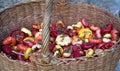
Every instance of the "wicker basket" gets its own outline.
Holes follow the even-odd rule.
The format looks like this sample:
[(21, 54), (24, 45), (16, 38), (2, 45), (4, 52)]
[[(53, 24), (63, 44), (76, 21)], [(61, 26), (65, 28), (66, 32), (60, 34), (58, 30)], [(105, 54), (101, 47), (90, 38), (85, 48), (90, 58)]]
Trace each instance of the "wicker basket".
[[(120, 47), (119, 43), (118, 43), (114, 45), (114, 49), (110, 51), (106, 51), (104, 55), (97, 57), (92, 58), (87, 60), (88, 61), (79, 61), (81, 60), (76, 61), (72, 61), (66, 64), (66, 63), (57, 64), (51, 65), (46, 65), (44, 66), (38, 63), (35, 63), (29, 64), (16, 60), (12, 60), (8, 58), (5, 54), (1, 52), (0, 55), (0, 68), (4, 71), (114, 71), (120, 57)], [(12, 30), (17, 29), (24, 26), (30, 29), (32, 23), (39, 23), (43, 21), (44, 14), (45, 8), (45, 3), (40, 1), (36, 1), (32, 2), (32, 1), (30, 2), (19, 3), (8, 8), (7, 8), (0, 12), (0, 41), (1, 43), (3, 39), (9, 35)], [(83, 3), (69, 3), (65, 5), (54, 3), (53, 7), (53, 11), (51, 19), (52, 24), (53, 23), (60, 19), (63, 21), (64, 21), (65, 24), (70, 25), (78, 21), (83, 17), (88, 19), (88, 22), (99, 25), (104, 26), (102, 25), (106, 25), (100, 23), (105, 23), (107, 24), (110, 23), (114, 24), (114, 26), (117, 30), (118, 29), (120, 28), (120, 20), (108, 11), (105, 10), (92, 5), (90, 5)]]

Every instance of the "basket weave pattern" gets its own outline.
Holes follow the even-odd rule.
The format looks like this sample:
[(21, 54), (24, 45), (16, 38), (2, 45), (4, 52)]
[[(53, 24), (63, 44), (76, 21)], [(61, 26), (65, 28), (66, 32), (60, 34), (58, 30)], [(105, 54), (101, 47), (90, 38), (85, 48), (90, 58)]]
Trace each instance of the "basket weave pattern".
[[(66, 64), (64, 63), (57, 65), (42, 66), (38, 63), (26, 64), (26, 63), (15, 60), (12, 60), (8, 58), (2, 53), (0, 53), (0, 68), (4, 69), (2, 70), (5, 71), (114, 71), (115, 68), (120, 57), (120, 51), (119, 53), (120, 48), (120, 44), (118, 43), (114, 46), (114, 50), (106, 52), (103, 56), (92, 58), (86, 61), (72, 61)], [(70, 3), (66, 5), (62, 5), (54, 3), (53, 11), (51, 19), (51, 23), (53, 23), (60, 19), (67, 25), (70, 25), (75, 23), (83, 18), (83, 17), (88, 19), (88, 21), (90, 24), (94, 24), (102, 26), (106, 24), (110, 23), (114, 24), (113, 26), (117, 29), (119, 29), (120, 20), (112, 14), (105, 10), (92, 5), (90, 5), (83, 3)], [(15, 5), (0, 12), (0, 41), (1, 43), (3, 39), (10, 34), (11, 31), (15, 29), (20, 29), (20, 27), (26, 27), (30, 29), (32, 23), (39, 23), (43, 22), (44, 13), (45, 9), (45, 3), (43, 2), (25, 2), (27, 3), (22, 3)]]

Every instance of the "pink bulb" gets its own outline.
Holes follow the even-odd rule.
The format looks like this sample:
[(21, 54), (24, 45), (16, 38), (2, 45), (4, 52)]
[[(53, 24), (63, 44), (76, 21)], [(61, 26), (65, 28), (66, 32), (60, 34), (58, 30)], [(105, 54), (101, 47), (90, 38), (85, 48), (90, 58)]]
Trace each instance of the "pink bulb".
[(38, 29), (34, 29), (33, 28), (32, 33), (34, 37), (36, 33), (40, 31)]
[(25, 37), (25, 33), (19, 30), (15, 30), (13, 31), (12, 31), (10, 36), (15, 38), (17, 41), (21, 42)]
[(54, 44), (50, 43), (49, 46), (49, 50), (52, 51), (53, 51), (53, 50), (55, 46)]
[(2, 47), (2, 51), (7, 54), (11, 54), (12, 52), (12, 48), (8, 45), (6, 45)]
[(59, 36), (58, 35), (58, 32), (56, 31), (51, 31), (50, 34), (50, 36), (55, 37)]
[(86, 50), (94, 47), (95, 46), (91, 43), (85, 43), (81, 45), (82, 49)]
[(112, 30), (113, 26), (112, 24), (108, 24), (107, 27), (102, 28), (101, 32), (104, 34), (108, 33)]
[(88, 23), (87, 23), (85, 18), (83, 18), (82, 21), (82, 25), (85, 27), (89, 27)]
[(118, 38), (119, 31), (115, 29), (114, 28), (111, 32), (112, 38), (115, 42), (116, 40), (117, 42)]

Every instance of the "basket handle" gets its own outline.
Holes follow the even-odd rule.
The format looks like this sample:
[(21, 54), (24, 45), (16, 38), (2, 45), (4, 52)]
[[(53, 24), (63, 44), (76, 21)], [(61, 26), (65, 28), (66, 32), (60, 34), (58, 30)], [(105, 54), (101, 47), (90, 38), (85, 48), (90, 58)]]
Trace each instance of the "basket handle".
[(45, 6), (46, 4), (45, 9), (45, 14), (43, 22), (43, 26), (42, 35), (42, 53), (44, 56), (48, 56), (49, 54), (49, 45), (50, 31), (49, 27), (50, 25), (50, 18), (52, 14), (52, 12), (53, 0), (46, 0)]
[[(50, 31), (50, 27), (49, 29), (50, 23), (50, 18), (52, 14), (53, 2), (53, 0), (46, 0), (45, 6), (46, 4), (45, 9), (45, 14), (43, 22), (44, 23), (43, 26), (43, 30), (42, 34), (43, 32), (42, 37), (42, 54), (46, 57), (50, 54), (49, 49), (49, 45)], [(61, 0), (58, 2), (62, 5), (63, 5), (67, 4), (67, 0)]]
[(59, 3), (59, 4), (64, 5), (66, 5), (68, 2), (68, 0), (60, 0)]

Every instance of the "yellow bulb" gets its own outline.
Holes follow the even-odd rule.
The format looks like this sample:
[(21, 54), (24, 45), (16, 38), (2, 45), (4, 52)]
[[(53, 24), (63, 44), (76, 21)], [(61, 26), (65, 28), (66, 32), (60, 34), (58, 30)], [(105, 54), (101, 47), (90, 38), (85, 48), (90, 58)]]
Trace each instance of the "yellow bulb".
[(86, 50), (85, 53), (86, 51), (86, 56), (89, 57), (93, 55), (94, 54), (94, 50), (90, 48), (91, 49)]
[(25, 54), (24, 58), (27, 59), (29, 58), (29, 54), (32, 52), (32, 48), (27, 48), (27, 50), (23, 53)]
[(63, 49), (60, 45), (56, 45), (55, 48), (56, 49), (60, 50), (60, 53), (63, 54), (64, 50)]
[(81, 38), (84, 39), (82, 38), (86, 39), (92, 37), (92, 35), (93, 35), (91, 30), (88, 28), (83, 28), (79, 30), (78, 33), (79, 38)]

